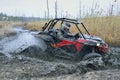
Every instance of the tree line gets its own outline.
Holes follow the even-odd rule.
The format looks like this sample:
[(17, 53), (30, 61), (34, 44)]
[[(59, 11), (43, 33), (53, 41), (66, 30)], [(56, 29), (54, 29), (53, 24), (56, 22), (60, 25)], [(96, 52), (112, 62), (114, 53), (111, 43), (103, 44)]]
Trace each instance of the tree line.
[(41, 20), (43, 18), (35, 17), (30, 17), (18, 16), (9, 16), (1, 12), (0, 15), (0, 21), (32, 21)]

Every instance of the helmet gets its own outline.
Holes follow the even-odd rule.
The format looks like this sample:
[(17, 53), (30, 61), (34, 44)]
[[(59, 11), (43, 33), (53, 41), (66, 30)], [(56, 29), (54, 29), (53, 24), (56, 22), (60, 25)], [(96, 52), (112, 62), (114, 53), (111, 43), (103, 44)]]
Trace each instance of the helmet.
[(67, 22), (62, 24), (62, 29), (67, 30), (69, 30), (71, 26), (70, 23)]

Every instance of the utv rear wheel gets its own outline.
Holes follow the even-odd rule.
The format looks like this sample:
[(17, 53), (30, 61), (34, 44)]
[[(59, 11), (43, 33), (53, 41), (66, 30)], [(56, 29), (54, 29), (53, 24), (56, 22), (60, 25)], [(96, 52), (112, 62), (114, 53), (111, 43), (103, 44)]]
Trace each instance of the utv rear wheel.
[(83, 60), (88, 60), (92, 58), (101, 57), (102, 57), (100, 54), (96, 53), (88, 53), (90, 54), (86, 54), (82, 59)]

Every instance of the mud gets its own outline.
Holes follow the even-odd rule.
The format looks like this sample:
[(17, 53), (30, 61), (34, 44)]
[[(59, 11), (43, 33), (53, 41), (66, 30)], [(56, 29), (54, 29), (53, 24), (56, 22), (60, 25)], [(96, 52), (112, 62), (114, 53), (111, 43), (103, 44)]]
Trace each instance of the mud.
[[(119, 60), (120, 54), (120, 48), (112, 48), (114, 47), (110, 48), (109, 61), (111, 62), (108, 62), (105, 64), (101, 66), (98, 66), (97, 69), (95, 69), (89, 66), (86, 66), (86, 62), (84, 61), (77, 62), (73, 61), (66, 60), (60, 59), (55, 58), (51, 60), (44, 60), (37, 58), (28, 57), (23, 55), (14, 55), (10, 58), (2, 54), (0, 54), (0, 79), (3, 80), (119, 80), (120, 78), (119, 73), (120, 75), (120, 58)], [(113, 54), (111, 53), (114, 52)]]
[[(16, 32), (16, 34), (14, 35), (3, 37), (0, 41), (0, 52), (6, 55), (6, 56), (10, 57), (11, 54), (15, 53), (19, 53), (27, 48), (31, 46), (38, 46), (36, 47), (40, 48), (44, 50), (45, 47), (46, 49), (46, 46), (44, 46), (45, 43), (41, 41), (41, 40), (34, 36), (35, 34), (36, 33), (37, 35), (37, 32), (35, 32), (23, 29), (24, 28), (18, 27), (17, 28), (13, 28), (14, 32)], [(39, 45), (40, 44), (42, 45)]]
[[(98, 65), (94, 64), (95, 66), (88, 64), (92, 62), (86, 61), (74, 61), (51, 57), (52, 56), (46, 56), (45, 53), (39, 51), (39, 48), (36, 46), (33, 47), (33, 46), (19, 54), (14, 53), (10, 54), (10, 57), (8, 57), (7, 53), (4, 52), (4, 54), (2, 51), (4, 47), (1, 46), (0, 49), (1, 50), (0, 55), (0, 80), (120, 80), (120, 47), (110, 47), (109, 53), (105, 56), (105, 59), (103, 64), (102, 65)], [(17, 31), (19, 33), (10, 37), (12, 38), (7, 38), (7, 37), (1, 40), (0, 39), (0, 44), (8, 42), (6, 41), (11, 41), (17, 38), (20, 32), (22, 33), (24, 32), (20, 30), (18, 31), (16, 30)], [(43, 55), (41, 58), (40, 55), (43, 54)], [(26, 32), (28, 32), (27, 29)], [(5, 40), (6, 42), (4, 42)], [(38, 53), (39, 52), (41, 53)]]

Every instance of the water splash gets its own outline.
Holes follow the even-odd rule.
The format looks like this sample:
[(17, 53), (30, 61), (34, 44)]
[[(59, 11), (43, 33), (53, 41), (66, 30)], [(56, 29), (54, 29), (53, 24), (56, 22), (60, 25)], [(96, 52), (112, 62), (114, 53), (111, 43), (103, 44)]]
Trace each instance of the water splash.
[(13, 37), (14, 36), (9, 37), (8, 36), (6, 40), (6, 38), (0, 41), (1, 48), (0, 52), (4, 53), (5, 55), (9, 56), (9, 53), (19, 53), (24, 50), (30, 46), (36, 46), (40, 48), (44, 51), (47, 47), (43, 41), (43, 40), (40, 39), (34, 36), (36, 34), (27, 30), (25, 30), (21, 28), (15, 28), (14, 30), (18, 33)]

